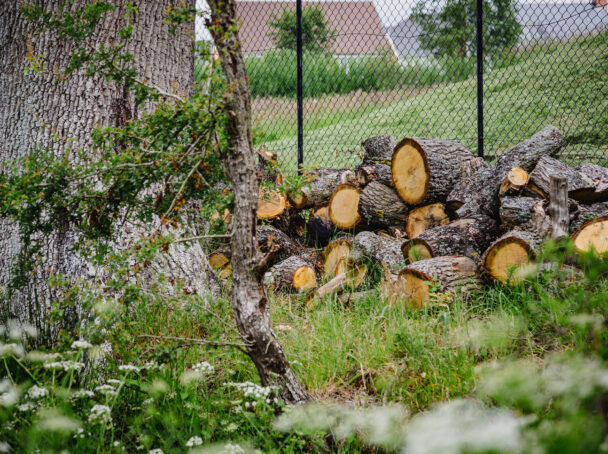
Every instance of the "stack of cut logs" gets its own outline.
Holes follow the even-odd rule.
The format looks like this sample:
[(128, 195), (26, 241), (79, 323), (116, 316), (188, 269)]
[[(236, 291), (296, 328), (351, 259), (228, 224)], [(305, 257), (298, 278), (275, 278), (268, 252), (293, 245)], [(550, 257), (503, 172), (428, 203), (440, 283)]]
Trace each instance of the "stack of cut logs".
[[(320, 169), (305, 173), (303, 187), (286, 193), (275, 167), (276, 154), (263, 150), (259, 151), (259, 175), (266, 183), (261, 186), (258, 208), (257, 242), (264, 264), (264, 283), (278, 291), (308, 291), (310, 305), (325, 295), (347, 290), (340, 298), (346, 300), (357, 297), (356, 289), (365, 279), (370, 261), (381, 264), (385, 275), (376, 291), (392, 303), (400, 301), (418, 308), (428, 301), (433, 290), (440, 294), (479, 289), (486, 282), (496, 281), (508, 285), (529, 274), (538, 248), (546, 238), (560, 239), (570, 234), (576, 248), (582, 251), (593, 249), (600, 253), (608, 252), (608, 168), (586, 163), (573, 168), (557, 159), (562, 146), (562, 134), (554, 126), (547, 126), (529, 139), (512, 147), (491, 166), (473, 155), (458, 141), (406, 138), (397, 143), (390, 135), (372, 137), (363, 142), (363, 163), (354, 169)], [(230, 259), (225, 249), (211, 254), (210, 263), (226, 278), (230, 272)]]

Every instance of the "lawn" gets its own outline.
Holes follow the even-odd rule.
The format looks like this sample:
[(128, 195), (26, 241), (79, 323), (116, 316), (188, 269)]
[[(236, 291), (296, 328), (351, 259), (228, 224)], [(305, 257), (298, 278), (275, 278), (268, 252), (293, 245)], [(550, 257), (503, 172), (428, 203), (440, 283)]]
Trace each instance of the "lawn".
[[(575, 159), (592, 159), (605, 162), (608, 136), (608, 31), (597, 35), (534, 49), (512, 59), (514, 63), (486, 73), (484, 87), (485, 151), (488, 156), (499, 154), (509, 146), (530, 136), (548, 123), (556, 124), (565, 134), (565, 154)], [(305, 100), (305, 166), (347, 166), (357, 164), (361, 140), (374, 135), (389, 133), (398, 138), (406, 136), (427, 136), (458, 139), (475, 151), (477, 147), (476, 83), (474, 77), (462, 82), (444, 84), (424, 90), (408, 88), (383, 94), (328, 96)], [(258, 145), (277, 151), (281, 161), (290, 169), (295, 169), (296, 151), (295, 100), (281, 98), (277, 109), (270, 99), (254, 101)]]

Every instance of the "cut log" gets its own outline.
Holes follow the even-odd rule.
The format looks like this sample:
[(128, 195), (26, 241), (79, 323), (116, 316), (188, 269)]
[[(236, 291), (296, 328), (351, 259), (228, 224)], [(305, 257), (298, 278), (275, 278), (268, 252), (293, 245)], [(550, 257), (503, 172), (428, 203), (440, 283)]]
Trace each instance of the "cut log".
[(578, 207), (578, 211), (572, 214), (570, 224), (570, 231), (573, 232), (580, 228), (583, 224), (593, 219), (604, 216), (608, 216), (608, 201), (604, 202), (601, 202), (589, 205), (581, 205)]
[(280, 230), (293, 239), (302, 239), (306, 232), (306, 222), (299, 212), (289, 205), (281, 215), (272, 218), (269, 222), (276, 228)]
[(523, 169), (518, 167), (514, 167), (508, 172), (506, 176), (503, 180), (499, 188), (499, 197), (509, 196), (513, 196), (518, 194), (521, 192), (522, 188), (526, 186), (529, 180), (529, 174)]
[(272, 250), (273, 256), (268, 262), (268, 266), (271, 266), (292, 256), (297, 255), (302, 253), (302, 248), (293, 241), (282, 231), (270, 225), (263, 225), (256, 228), (256, 239), (258, 248), (262, 254), (269, 254)]
[(408, 210), (407, 205), (403, 202), (394, 189), (376, 181), (371, 181), (361, 192), (359, 207), (359, 212), (366, 225), (376, 228), (390, 227), (394, 226), (402, 229), (406, 222)]
[(278, 161), (277, 154), (271, 150), (263, 149), (257, 149), (258, 161), (258, 175), (261, 181), (268, 181), (272, 182), (277, 183), (277, 179), (279, 175), (278, 168)]
[(331, 196), (329, 203), (329, 215), (331, 220), (336, 227), (347, 230), (354, 228), (361, 219), (358, 211), (361, 194), (359, 189), (355, 186), (345, 182), (337, 187)]
[(588, 221), (584, 223), (573, 233), (572, 238), (575, 248), (580, 251), (585, 252), (594, 251), (599, 254), (606, 254), (608, 251), (608, 214)]
[(365, 151), (363, 158), (363, 165), (372, 164), (389, 164), (396, 144), (395, 141), (391, 135), (382, 135), (369, 138), (362, 142), (361, 144)]
[(468, 257), (458, 256), (442, 256), (419, 261), (409, 265), (399, 271), (397, 288), (399, 292), (395, 299), (401, 299), (405, 304), (414, 308), (419, 308), (429, 301), (431, 294), (431, 286), (438, 286), (438, 293), (452, 293), (456, 292), (469, 293), (477, 290), (482, 286), (478, 270), (478, 265)]
[(323, 268), (322, 274), (323, 280), (328, 280), (345, 271), (349, 263), (352, 246), (352, 240), (344, 238), (340, 238), (329, 243), (329, 245), (324, 248), (322, 255)]
[(450, 220), (445, 211), (445, 206), (439, 202), (434, 204), (428, 205), (412, 209), (407, 217), (405, 230), (410, 239), (415, 238), (425, 231), (434, 227), (448, 224)]
[(393, 178), (393, 185), (401, 198), (408, 204), (415, 205), (423, 203), (444, 202), (454, 186), (460, 180), (462, 165), (475, 157), (461, 144), (454, 141), (405, 138), (396, 145), (391, 162), (391, 170)]
[(314, 268), (312, 264), (303, 258), (297, 256), (293, 256), (274, 265), (264, 276), (264, 285), (272, 286), (276, 289), (284, 289), (290, 291), (301, 291), (316, 287), (316, 277)]
[(513, 230), (511, 228), (527, 223), (531, 219), (533, 207), (539, 203), (543, 203), (542, 199), (530, 197), (513, 197), (509, 196), (502, 199), (499, 211), (499, 215), (501, 223), (501, 229), (505, 231)]
[(208, 260), (211, 267), (215, 272), (220, 279), (226, 279), (230, 277), (232, 269), (230, 264), (229, 251), (225, 249), (218, 249), (210, 254)]
[(313, 292), (308, 296), (306, 305), (309, 310), (314, 308), (323, 297), (340, 292), (347, 287), (353, 290), (360, 286), (364, 279), (368, 268), (362, 264), (352, 264), (352, 267), (350, 264), (346, 271), (340, 273), (325, 284)]
[(327, 245), (329, 241), (336, 231), (336, 227), (334, 225), (329, 216), (329, 207), (327, 202), (312, 209), (307, 224), (307, 235), (311, 243), (317, 246), (323, 246)]
[(353, 261), (360, 263), (366, 258), (370, 259), (377, 263), (386, 266), (390, 269), (400, 268), (405, 263), (401, 250), (401, 246), (404, 240), (376, 234), (368, 231), (364, 231), (357, 234), (353, 240), (352, 247), (351, 257)]
[(337, 169), (323, 168), (312, 171), (305, 172), (304, 177), (306, 182), (299, 190), (293, 191), (289, 191), (287, 195), (289, 202), (297, 209), (305, 209), (313, 207), (328, 201), (334, 191), (340, 184), (347, 183), (356, 183), (356, 177), (353, 171), (346, 169)]
[(455, 215), (455, 213), (467, 200), (468, 188), (476, 174), (490, 168), (483, 158), (478, 157), (466, 162), (462, 165), (460, 178), (446, 199), (446, 208), (451, 215)]
[(584, 163), (574, 169), (588, 177), (595, 183), (595, 190), (589, 194), (579, 196), (579, 200), (584, 203), (595, 203), (608, 200), (608, 168), (602, 167), (594, 164)]
[(266, 220), (275, 218), (283, 214), (287, 207), (286, 199), (279, 190), (262, 186), (260, 190), (258, 198), (257, 215), (258, 219)]
[(492, 243), (484, 253), (482, 259), (482, 270), (491, 278), (505, 284), (521, 282), (521, 272), (524, 268), (535, 256), (535, 251), (542, 242), (542, 236), (537, 232), (532, 232), (521, 230), (514, 230), (505, 234)]
[(475, 218), (460, 219), (445, 225), (435, 227), (424, 232), (420, 235), (403, 243), (402, 250), (405, 260), (409, 263), (440, 256), (459, 255), (468, 257), (479, 263), (482, 254), (495, 237), (496, 231), (496, 221), (486, 216), (480, 215)]
[(355, 170), (356, 180), (359, 186), (363, 187), (372, 181), (376, 181), (387, 186), (392, 186), (392, 175), (390, 165), (384, 164), (366, 164), (358, 166)]
[(553, 156), (557, 154), (561, 148), (562, 142), (562, 134), (554, 126), (548, 126), (527, 140), (516, 145), (499, 158), (495, 167), (478, 171), (470, 180), (464, 192), (459, 197), (464, 202), (462, 206), (456, 210), (456, 216), (463, 218), (482, 213), (495, 219), (499, 209), (498, 191), (501, 183), (507, 175), (514, 167), (519, 167), (530, 174), (543, 155)]
[(551, 175), (566, 177), (568, 190), (568, 195), (575, 200), (579, 200), (591, 197), (595, 190), (595, 184), (592, 179), (550, 156), (542, 156), (530, 176), (529, 189), (540, 194), (545, 198), (549, 196), (551, 184)]

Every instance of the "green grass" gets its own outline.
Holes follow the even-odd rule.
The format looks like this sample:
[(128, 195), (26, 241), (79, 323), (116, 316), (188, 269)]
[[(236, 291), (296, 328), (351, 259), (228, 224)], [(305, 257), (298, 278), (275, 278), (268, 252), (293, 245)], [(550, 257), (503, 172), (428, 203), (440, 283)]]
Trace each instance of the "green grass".
[[(552, 44), (503, 61), (501, 67), (486, 73), (484, 88), (486, 154), (499, 154), (509, 146), (530, 136), (547, 124), (552, 123), (563, 131), (565, 136), (565, 153), (576, 159), (604, 158), (608, 146), (608, 31), (595, 36), (576, 39), (566, 43)], [(461, 82), (444, 84), (421, 93), (408, 87), (397, 93), (391, 92), (389, 104), (380, 101), (358, 106), (350, 113), (348, 104), (331, 109), (331, 98), (319, 98), (325, 107), (309, 113), (305, 108), (305, 165), (348, 166), (358, 163), (357, 153), (345, 153), (340, 150), (359, 150), (360, 141), (370, 136), (389, 133), (398, 138), (405, 136), (429, 136), (459, 139), (472, 149), (476, 149), (477, 135), (476, 84), (474, 77)], [(294, 169), (296, 152), (295, 117), (285, 113), (278, 122), (256, 112), (257, 144), (277, 151), (281, 161), (290, 169)]]

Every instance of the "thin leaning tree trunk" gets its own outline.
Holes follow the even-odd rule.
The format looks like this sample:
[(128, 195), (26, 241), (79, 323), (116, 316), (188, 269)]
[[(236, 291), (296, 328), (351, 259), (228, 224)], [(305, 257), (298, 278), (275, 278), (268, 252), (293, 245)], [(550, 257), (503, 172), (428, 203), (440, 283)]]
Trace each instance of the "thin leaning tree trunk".
[(248, 354), (254, 363), (263, 384), (279, 386), (284, 400), (288, 403), (305, 402), (309, 397), (292, 370), (270, 324), (269, 302), (260, 283), (261, 277), (257, 267), (260, 262), (255, 246), (256, 211), (258, 188), (255, 155), (252, 144), (250, 94), (236, 21), (236, 0), (210, 0), (209, 5), (212, 11), (209, 27), (217, 49), (228, 87), (225, 102), (227, 117), (228, 143), (229, 148), (228, 163), (230, 177), (234, 194), (232, 249), (233, 306), (239, 331), (245, 342)]

